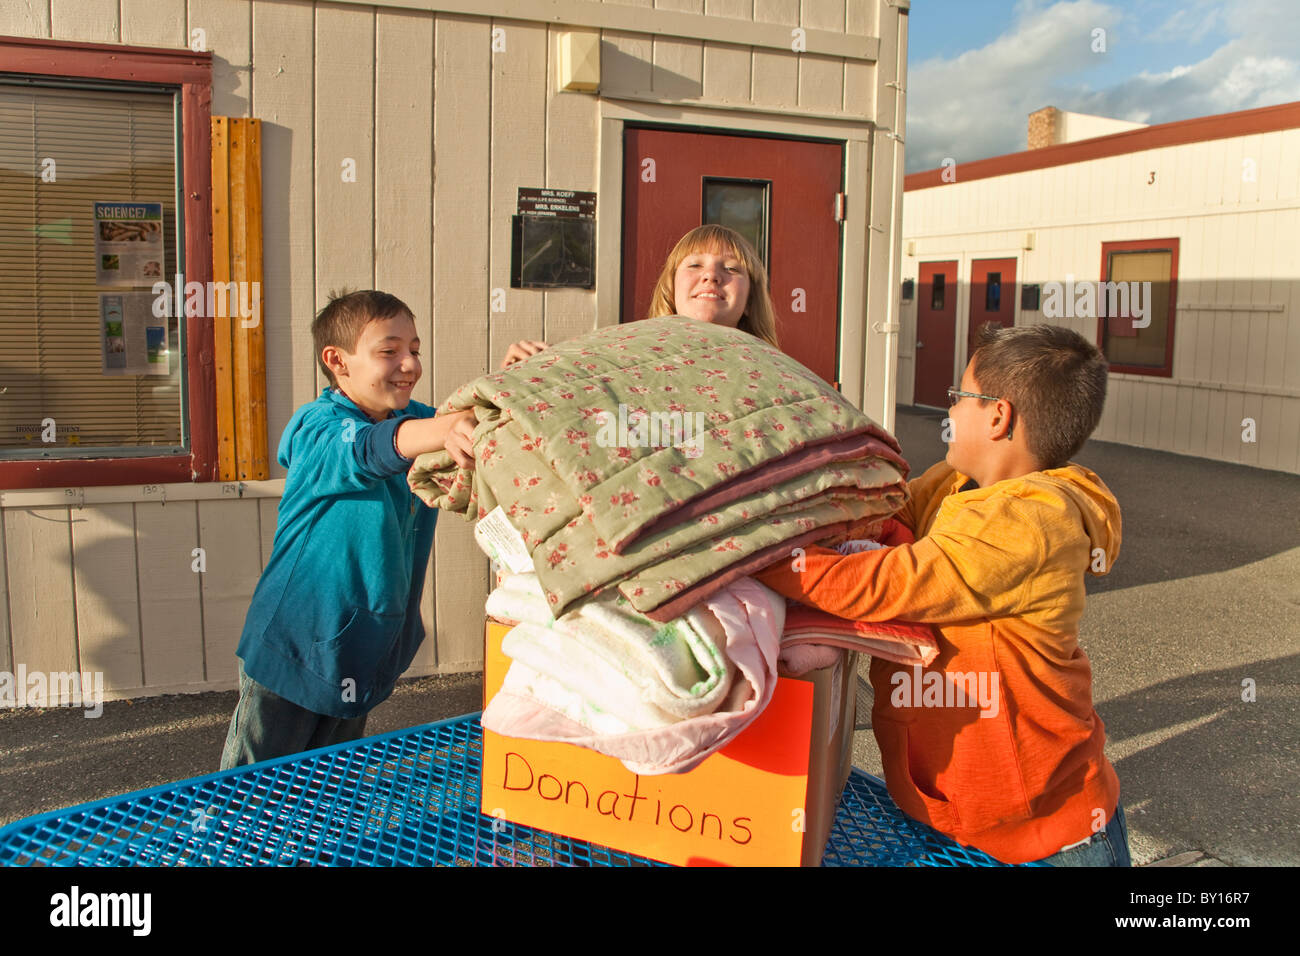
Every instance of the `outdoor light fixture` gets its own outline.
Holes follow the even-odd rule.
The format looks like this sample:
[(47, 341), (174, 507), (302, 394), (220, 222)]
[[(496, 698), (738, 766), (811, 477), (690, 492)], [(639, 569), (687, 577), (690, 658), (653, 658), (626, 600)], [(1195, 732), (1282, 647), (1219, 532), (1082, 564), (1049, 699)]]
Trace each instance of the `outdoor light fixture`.
[(596, 91), (600, 84), (600, 39), (598, 33), (590, 32), (567, 31), (558, 36), (558, 55), (559, 89), (566, 91)]

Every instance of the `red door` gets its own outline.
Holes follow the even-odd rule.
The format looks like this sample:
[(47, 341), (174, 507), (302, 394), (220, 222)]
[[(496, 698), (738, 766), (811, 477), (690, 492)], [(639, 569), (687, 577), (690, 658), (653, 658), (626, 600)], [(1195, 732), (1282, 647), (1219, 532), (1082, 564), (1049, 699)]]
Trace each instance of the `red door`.
[(1016, 280), (1016, 258), (973, 260), (971, 266), (971, 287), (968, 329), (967, 362), (973, 354), (976, 344), (976, 333), (982, 325), (994, 323), (1007, 327), (1014, 326), (1014, 308), (1017, 291)]
[(954, 366), (955, 350), (957, 283), (957, 261), (920, 262), (917, 298), (917, 335), (915, 357), (916, 374), (914, 396), (914, 403), (942, 408), (948, 405), (946, 389), (956, 383)]
[(781, 349), (829, 382), (836, 382), (840, 283), (840, 225), (835, 216), (835, 199), (842, 186), (843, 147), (839, 144), (669, 130), (628, 128), (624, 137), (624, 186), (622, 322), (645, 318), (655, 283), (671, 249), (684, 234), (704, 223), (720, 222), (738, 229), (755, 243), (767, 263)]

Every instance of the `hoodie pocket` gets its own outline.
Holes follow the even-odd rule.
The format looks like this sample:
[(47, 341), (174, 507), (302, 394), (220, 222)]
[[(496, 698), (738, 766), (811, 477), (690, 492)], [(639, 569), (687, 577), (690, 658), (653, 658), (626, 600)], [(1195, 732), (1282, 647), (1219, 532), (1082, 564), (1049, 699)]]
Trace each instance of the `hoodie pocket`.
[(913, 817), (929, 824), (941, 832), (952, 834), (960, 831), (960, 818), (953, 803), (938, 787), (936, 781), (928, 779), (917, 768), (912, 759), (912, 746), (909, 724), (881, 716), (877, 707), (872, 716), (873, 730), (879, 746), (888, 789), (901, 809)]
[(1031, 816), (1022, 766), (1008, 713), (1004, 707), (995, 717), (978, 717), (955, 737), (947, 778), (960, 782), (961, 790), (952, 796), (955, 811), (970, 832), (978, 832), (1028, 820)]
[[(390, 656), (399, 634), (403, 618), (402, 614), (380, 614), (364, 608), (354, 608), (344, 627), (332, 638), (313, 644), (310, 653), (310, 668), (323, 680), (339, 689), (341, 697), (350, 686), (358, 703), (363, 703), (374, 682), (376, 672)], [(344, 681), (353, 681), (352, 685), (345, 685)]]

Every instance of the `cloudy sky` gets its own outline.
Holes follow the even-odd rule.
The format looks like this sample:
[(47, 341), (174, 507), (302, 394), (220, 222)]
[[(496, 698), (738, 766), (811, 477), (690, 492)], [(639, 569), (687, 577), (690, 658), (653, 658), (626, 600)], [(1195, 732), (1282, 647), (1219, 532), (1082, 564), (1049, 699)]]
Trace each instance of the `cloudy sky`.
[[(912, 0), (909, 27), (906, 169), (909, 173), (938, 167), (946, 156), (963, 162), (1025, 149), (1028, 114), (1045, 106), (1152, 124), (1300, 100), (1300, 3), (1295, 0), (1121, 0)], [(1105, 52), (1094, 52), (1097, 29), (1104, 30)]]

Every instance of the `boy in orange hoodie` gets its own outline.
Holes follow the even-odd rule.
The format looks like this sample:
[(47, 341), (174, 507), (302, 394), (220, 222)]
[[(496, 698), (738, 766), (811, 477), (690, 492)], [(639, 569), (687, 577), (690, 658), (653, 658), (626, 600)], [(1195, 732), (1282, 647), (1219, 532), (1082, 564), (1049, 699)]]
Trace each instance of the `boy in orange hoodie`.
[(940, 656), (926, 669), (872, 660), (873, 724), (890, 794), (905, 813), (1008, 864), (1038, 861), (1064, 866), (1131, 865), (1116, 773), (1104, 754), (1104, 727), (1092, 704), (1090, 664), (1076, 638), (1085, 600), (1085, 573), (1106, 574), (1118, 554), (1122, 531), (1119, 504), (1096, 474), (1069, 461), (1097, 425), (1104, 403), (1109, 368), (1095, 346), (1068, 329), (1042, 325), (1010, 329), (986, 325), (959, 389), (949, 389), (951, 438), (946, 459), (909, 484), (910, 502), (896, 517), (906, 528), (888, 541), (898, 546), (847, 555), (814, 546), (792, 564), (775, 565), (755, 577), (789, 597), (848, 619), (885, 621), (896, 618), (933, 624), (938, 632)]

